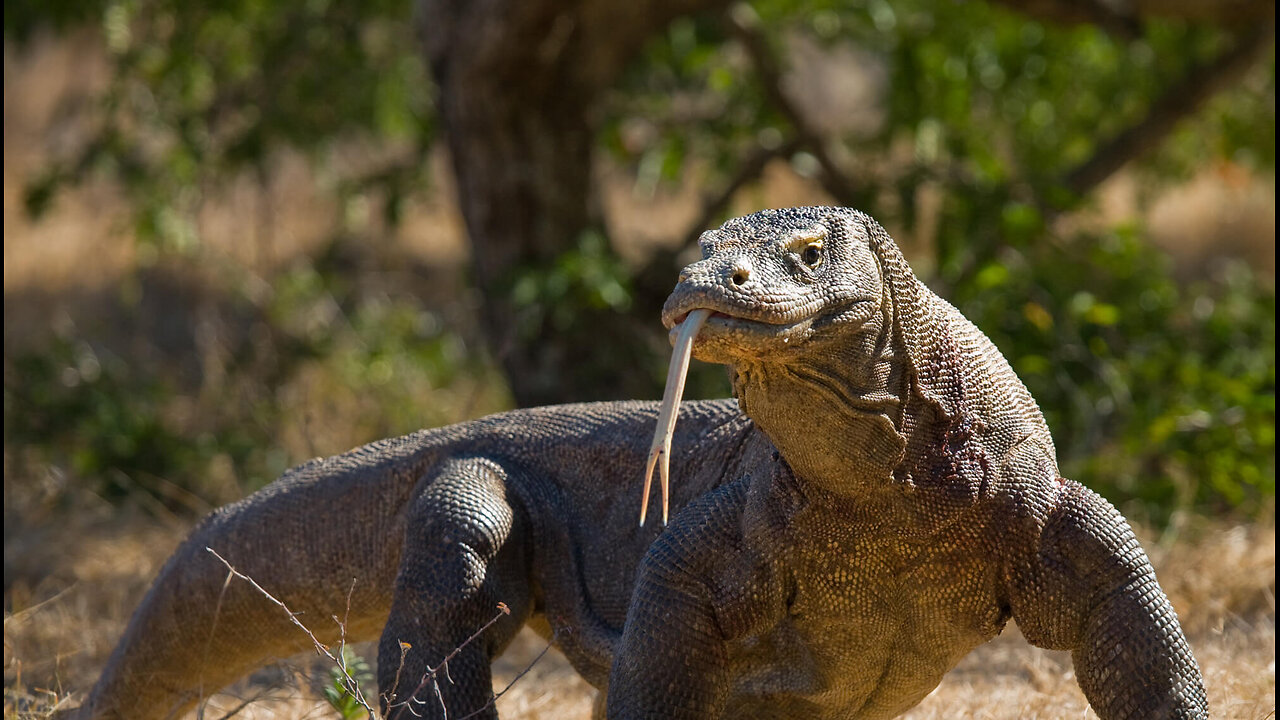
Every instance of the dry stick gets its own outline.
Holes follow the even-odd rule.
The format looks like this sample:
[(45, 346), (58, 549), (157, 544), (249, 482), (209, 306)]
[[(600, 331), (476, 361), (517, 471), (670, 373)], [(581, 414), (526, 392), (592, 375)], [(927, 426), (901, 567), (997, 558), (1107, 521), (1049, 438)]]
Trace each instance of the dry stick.
[(391, 706), (391, 701), (396, 697), (400, 680), (408, 650), (412, 647), (410, 644), (399, 640), (400, 657), (393, 683), (391, 689), (383, 693), (382, 698), (389, 708)]
[(331, 616), (335, 623), (339, 628), (340, 635), (339, 642), (339, 651), (338, 655), (340, 668), (347, 677), (351, 677), (348, 672), (345, 663), (346, 637), (346, 630), (351, 603), (351, 599), (357, 579), (353, 577), (353, 579), (347, 595), (343, 619), (339, 621), (336, 616)]
[(496, 703), (498, 699), (513, 687), (515, 683), (525, 676), (533, 667), (551, 648), (555, 636), (553, 632), (553, 641), (548, 643), (541, 652), (500, 691), (493, 694), (489, 701), (479, 708), (458, 719), (459, 720), (468, 720), (477, 715)]
[[(335, 657), (323, 643), (298, 619), (297, 615), (282, 602), (267, 591), (252, 578), (238, 571), (224, 558), (210, 547), (204, 548), (225, 565), (231, 574), (247, 582), (270, 601), (282, 609), (288, 616), (291, 622), (305, 633), (311, 640), (317, 653), (323, 655), (335, 663), (344, 676), (344, 685), (359, 705), (368, 713), (370, 718), (376, 718), (377, 715), (365, 699), (357, 681), (350, 675), (342, 661)], [(345, 627), (340, 630), (345, 634)]]
[[(408, 710), (416, 717), (422, 717), (412, 708), (413, 704), (426, 705), (425, 701), (417, 700), (417, 694), (430, 683), (434, 694), (440, 704), (442, 712), (447, 720), (448, 714), (437, 677), (442, 670), (451, 684), (452, 680), (448, 673), (448, 663), (454, 658), (466, 647), (480, 636), (497, 622), (505, 615), (510, 615), (510, 609), (500, 601), (497, 606), (498, 612), (494, 617), (449, 653), (439, 664), (434, 667), (429, 666), (421, 681), (406, 700), (389, 706)], [(406, 649), (405, 644), (401, 642), (402, 654), (402, 665)], [(397, 674), (397, 683), (399, 675), (399, 668)], [(488, 702), (493, 702), (496, 696)], [(535, 661), (541, 658), (541, 654)]]
[(32, 616), (46, 607), (56, 602), (72, 591), (77, 589), (80, 581), (76, 581), (60, 590), (52, 596), (31, 606), (26, 607), (21, 610), (6, 617), (4, 621), (7, 629), (13, 627), (12, 623), (24, 622), (28, 618)]
[(202, 699), (197, 712), (197, 720), (203, 720), (204, 707), (207, 700), (204, 689), (204, 672), (208, 665), (213, 642), (220, 619), (220, 615), (225, 596), (233, 576), (229, 574), (225, 580), (219, 594), (210, 628), (200, 666), (200, 678), (198, 694)]
[(247, 698), (243, 700), (235, 707), (220, 717), (219, 720), (229, 720), (238, 714), (251, 704), (264, 697), (266, 693), (259, 693), (251, 697)]

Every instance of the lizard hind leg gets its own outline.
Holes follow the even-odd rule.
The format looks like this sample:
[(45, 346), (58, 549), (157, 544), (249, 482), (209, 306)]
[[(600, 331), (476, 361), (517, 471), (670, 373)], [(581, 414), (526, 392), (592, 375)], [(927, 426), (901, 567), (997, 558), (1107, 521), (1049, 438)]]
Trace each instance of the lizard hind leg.
[[(509, 489), (507, 471), (488, 458), (463, 458), (444, 461), (421, 486), (408, 514), (400, 569), (396, 580), (391, 611), (378, 646), (378, 677), (383, 716), (390, 718), (495, 717), (490, 666), (527, 620), (532, 606), (529, 559), (531, 550), (528, 521)], [(486, 625), (504, 611), (508, 612), (486, 629)]]

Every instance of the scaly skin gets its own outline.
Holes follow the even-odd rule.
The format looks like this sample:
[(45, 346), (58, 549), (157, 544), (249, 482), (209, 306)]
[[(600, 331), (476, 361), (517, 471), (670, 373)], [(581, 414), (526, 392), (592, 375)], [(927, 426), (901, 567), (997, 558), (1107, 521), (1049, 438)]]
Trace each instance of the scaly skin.
[(1011, 616), (1034, 645), (1072, 651), (1079, 683), (1101, 718), (1200, 718), (1208, 715), (1199, 669), (1148, 561), (1124, 519), (1102, 497), (1058, 475), (1052, 439), (1035, 402), (993, 345), (965, 317), (918, 282), (884, 230), (862, 213), (838, 208), (803, 208), (756, 213), (702, 235), (703, 260), (686, 268), (663, 313), (672, 328), (696, 308), (714, 311), (693, 346), (694, 357), (729, 365), (742, 409), (773, 441), (781, 453), (688, 505), (650, 548), (642, 563), (611, 678), (607, 712), (611, 718), (884, 718), (896, 716), (920, 701), (967, 651), (997, 634)]
[[(888, 236), (866, 216), (842, 209), (805, 209), (750, 215), (703, 237), (705, 260), (686, 269), (664, 316), (669, 327), (695, 306), (718, 309), (694, 347), (699, 358), (730, 364), (741, 409), (726, 401), (686, 403), (679, 415), (671, 460), (673, 526), (636, 528), (635, 511), (657, 408), (654, 403), (603, 403), (518, 411), (383, 442), (301, 466), (247, 499), (212, 513), (170, 559), (135, 615), (79, 717), (153, 720), (174, 716), (218, 688), (274, 658), (308, 650), (310, 641), (273, 606), (203, 550), (210, 546), (290, 606), (325, 643), (338, 639), (331, 617), (347, 617), (347, 638), (354, 642), (380, 635), (378, 678), (384, 711), (393, 718), (443, 715), (422, 675), (506, 604), (513, 612), (452, 660), (441, 692), (450, 717), (494, 717), (488, 664), (526, 621), (553, 638), (579, 672), (607, 695), (611, 717), (888, 717), (916, 703), (967, 650), (996, 634), (1011, 615), (1033, 643), (1073, 651), (1082, 688), (1102, 717), (1204, 717), (1204, 696), (1197, 667), (1144, 555), (1116, 510), (1086, 489), (1058, 477), (1052, 443), (1035, 403), (985, 336), (915, 280)], [(805, 251), (823, 226), (817, 267), (805, 270)]]
[[(339, 639), (333, 617), (346, 618), (349, 642), (381, 638), (377, 679), (383, 694), (395, 688), (399, 704), (418, 686), (424, 672), (495, 615), (500, 600), (513, 612), (450, 663), (452, 683), (441, 683), (451, 719), (485, 706), (492, 695), (489, 664), (526, 621), (554, 640), (585, 679), (602, 688), (624, 623), (637, 564), (661, 527), (637, 528), (634, 514), (657, 403), (619, 402), (521, 410), (369, 445), (340, 456), (306, 463), (252, 496), (214, 512), (173, 555), (142, 602), (78, 718), (146, 720), (175, 717), (204, 697), (272, 660), (311, 650), (310, 640), (279, 609), (239, 579), (227, 583), (227, 569), (203, 548), (210, 547), (285, 603), (326, 644)], [(674, 508), (742, 473), (744, 466), (768, 457), (773, 448), (729, 400), (685, 404), (674, 444), (673, 470), (681, 480)], [(435, 696), (425, 687), (417, 695), (429, 703), (414, 708), (421, 717), (440, 717)], [(404, 705), (392, 705), (390, 717), (414, 718)], [(401, 668), (400, 641), (411, 645)], [(491, 707), (477, 717), (497, 717)]]

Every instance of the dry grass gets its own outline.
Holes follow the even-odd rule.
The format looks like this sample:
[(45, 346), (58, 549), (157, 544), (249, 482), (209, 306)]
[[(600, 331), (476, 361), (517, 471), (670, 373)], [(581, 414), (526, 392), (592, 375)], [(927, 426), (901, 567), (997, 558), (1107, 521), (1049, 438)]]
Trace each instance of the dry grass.
[[(53, 530), (29, 533), (6, 545), (6, 583), (4, 632), (5, 718), (43, 718), (56, 698), (69, 696), (72, 705), (84, 696), (148, 582), (181, 534), (181, 529), (136, 516), (112, 518), (88, 506)], [(1189, 632), (1204, 672), (1216, 717), (1250, 719), (1270, 717), (1275, 709), (1275, 527), (1208, 525), (1177, 538), (1164, 549), (1148, 538), (1160, 576)], [(1037, 718), (1093, 717), (1074, 681), (1068, 655), (1031, 648), (1012, 626), (1003, 636), (970, 654), (908, 718)], [(247, 719), (333, 717), (319, 692), (329, 679), (325, 665), (306, 657), (260, 672), (209, 701), (206, 717), (219, 717), (252, 697), (257, 699), (235, 716)], [(497, 703), (503, 717), (530, 720), (589, 717), (595, 691), (577, 676), (560, 654), (552, 650)], [(504, 687), (542, 651), (546, 643), (527, 629), (495, 666), (495, 691)], [(372, 659), (372, 647), (362, 646), (357, 651)], [(6, 493), (6, 505), (19, 500)]]
[[(1215, 717), (1249, 719), (1264, 718), (1275, 714), (1275, 533), (1273, 527), (1243, 526), (1206, 526), (1161, 545), (1146, 537), (1160, 579), (1188, 632), (1205, 677)], [(940, 687), (906, 717), (916, 720), (958, 717), (983, 718), (1041, 718), (1094, 717), (1075, 682), (1068, 653), (1039, 650), (1028, 645), (1013, 627), (1002, 636), (975, 651), (946, 677)]]

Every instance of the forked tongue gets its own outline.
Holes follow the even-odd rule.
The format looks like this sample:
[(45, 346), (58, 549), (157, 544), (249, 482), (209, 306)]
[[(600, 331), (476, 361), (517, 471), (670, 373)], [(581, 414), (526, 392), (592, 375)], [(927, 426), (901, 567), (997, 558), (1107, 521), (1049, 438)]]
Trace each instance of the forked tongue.
[(656, 464), (659, 468), (662, 502), (662, 524), (667, 525), (669, 502), (669, 462), (673, 432), (690, 362), (693, 340), (712, 311), (706, 309), (697, 309), (689, 313), (684, 321), (680, 324), (669, 367), (662, 403), (659, 410), (655, 432), (647, 460), (640, 516), (640, 527), (645, 525), (653, 472)]

